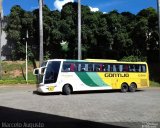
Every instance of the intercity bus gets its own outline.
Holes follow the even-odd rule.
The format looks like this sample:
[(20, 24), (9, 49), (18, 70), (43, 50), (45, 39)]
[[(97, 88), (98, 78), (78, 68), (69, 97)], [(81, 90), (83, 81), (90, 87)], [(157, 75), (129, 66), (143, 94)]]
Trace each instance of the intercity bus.
[(44, 61), (40, 68), (36, 68), (33, 73), (38, 76), (39, 80), (38, 81), (37, 91), (43, 93), (57, 92), (61, 92), (66, 95), (68, 95), (76, 91), (82, 91), (99, 90), (118, 89), (122, 91), (120, 92), (135, 92), (137, 88), (149, 87), (149, 76), (148, 67), (146, 62), (123, 62), (115, 60), (94, 59), (78, 60), (57, 59), (54, 59), (50, 60)]

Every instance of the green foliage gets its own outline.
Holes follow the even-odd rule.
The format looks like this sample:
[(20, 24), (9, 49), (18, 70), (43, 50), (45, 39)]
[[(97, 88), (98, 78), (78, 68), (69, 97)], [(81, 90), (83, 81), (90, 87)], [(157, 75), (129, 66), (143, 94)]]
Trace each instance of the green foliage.
[(143, 62), (147, 61), (147, 58), (146, 57), (138, 56), (134, 56), (130, 55), (132, 56), (125, 56), (121, 59), (120, 60), (120, 61), (133, 62)]
[[(88, 6), (82, 6), (82, 40), (82, 52), (83, 58), (108, 58), (117, 59), (122, 58), (125, 56), (147, 56), (147, 50), (157, 50), (158, 46), (157, 42), (159, 41), (158, 26), (158, 19), (156, 10), (152, 8), (143, 9), (136, 15), (129, 12), (124, 12), (120, 13), (115, 10), (105, 14), (101, 12), (91, 12)], [(44, 42), (44, 53), (45, 59), (52, 58), (64, 58), (77, 59), (78, 26), (77, 28), (78, 20), (78, 16), (77, 12), (78, 4), (70, 2), (63, 6), (61, 12), (57, 11), (52, 11), (46, 6), (43, 7), (43, 14)], [(12, 56), (10, 59), (13, 60), (25, 60), (25, 46), (26, 40), (28, 43), (28, 55), (33, 64), (35, 64), (34, 60), (39, 58), (39, 11), (40, 10), (36, 9), (31, 12), (25, 11), (19, 6), (13, 6), (10, 14), (6, 18), (8, 22), (5, 30), (7, 33), (7, 46), (9, 47), (4, 47), (2, 52), (4, 56), (9, 54), (6, 52), (10, 52)], [(62, 40), (67, 42), (67, 48), (61, 45)], [(28, 30), (29, 37), (30, 38), (26, 39), (26, 32)]]
[(160, 87), (160, 83), (154, 81), (150, 81), (150, 87)]

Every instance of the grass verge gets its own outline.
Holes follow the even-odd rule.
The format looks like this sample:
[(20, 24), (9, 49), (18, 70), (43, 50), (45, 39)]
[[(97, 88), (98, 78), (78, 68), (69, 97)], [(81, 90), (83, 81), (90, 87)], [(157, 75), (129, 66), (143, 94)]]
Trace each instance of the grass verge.
[(154, 81), (150, 81), (150, 87), (160, 87), (160, 83)]
[[(24, 80), (0, 80), (0, 85), (9, 85), (14, 84), (12, 85), (17, 84), (27, 84), (27, 82)], [(28, 80), (28, 85), (29, 84), (36, 84), (36, 81), (32, 80)]]

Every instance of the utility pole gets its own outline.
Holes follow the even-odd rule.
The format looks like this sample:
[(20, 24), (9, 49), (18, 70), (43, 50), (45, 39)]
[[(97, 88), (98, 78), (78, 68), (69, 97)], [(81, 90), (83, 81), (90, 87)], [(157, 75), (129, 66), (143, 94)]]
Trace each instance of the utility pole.
[(82, 58), (81, 44), (81, 0), (78, 0), (78, 59), (81, 60)]
[(1, 63), (2, 63), (1, 57), (1, 53), (2, 49), (1, 48), (2, 34), (2, 29), (3, 15), (3, 11), (2, 4), (2, 0), (0, 0), (0, 81), (2, 78), (2, 67)]
[(158, 19), (158, 29), (159, 33), (158, 31), (159, 35), (158, 33), (159, 37), (159, 42), (158, 40), (159, 48), (159, 63), (160, 61), (160, 0), (157, 0), (157, 5)]
[(43, 0), (39, 0), (39, 34), (40, 38), (39, 36), (40, 41), (40, 45), (39, 54), (39, 67), (40, 67), (43, 61), (43, 12), (42, 14), (43, 8)]
[(28, 50), (27, 46), (28, 48), (27, 42), (28, 44), (27, 40), (28, 42), (28, 31), (27, 29), (26, 38), (26, 81), (28, 85), (28, 55), (27, 48)]

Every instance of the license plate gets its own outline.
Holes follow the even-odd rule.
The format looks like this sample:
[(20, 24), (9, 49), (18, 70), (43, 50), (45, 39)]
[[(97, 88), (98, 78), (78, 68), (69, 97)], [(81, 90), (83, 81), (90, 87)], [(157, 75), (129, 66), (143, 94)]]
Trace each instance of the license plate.
[(54, 86), (49, 86), (48, 90), (50, 91), (54, 91)]

